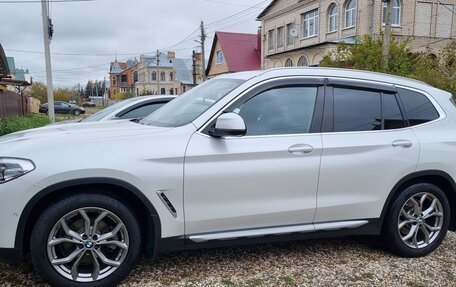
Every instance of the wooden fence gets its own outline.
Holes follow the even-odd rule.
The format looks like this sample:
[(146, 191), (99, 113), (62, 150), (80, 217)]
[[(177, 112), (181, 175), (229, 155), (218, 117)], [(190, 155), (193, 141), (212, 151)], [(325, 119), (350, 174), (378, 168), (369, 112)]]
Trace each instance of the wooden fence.
[(30, 102), (29, 98), (25, 96), (21, 96), (20, 94), (5, 90), (0, 90), (0, 118), (8, 118), (16, 116), (23, 116), (30, 112), (30, 106), (29, 102)]

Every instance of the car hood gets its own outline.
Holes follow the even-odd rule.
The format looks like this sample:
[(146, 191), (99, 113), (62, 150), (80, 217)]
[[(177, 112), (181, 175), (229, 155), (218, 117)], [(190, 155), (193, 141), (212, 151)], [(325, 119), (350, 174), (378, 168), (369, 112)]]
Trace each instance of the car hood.
[(128, 121), (112, 121), (108, 122), (72, 123), (61, 125), (51, 125), (40, 128), (27, 130), (0, 137), (0, 156), (19, 156), (24, 151), (32, 150), (35, 152), (44, 149), (51, 149), (55, 146), (81, 149), (81, 144), (95, 144), (106, 141), (129, 137), (137, 135), (154, 134), (162, 133), (170, 129), (139, 124)]

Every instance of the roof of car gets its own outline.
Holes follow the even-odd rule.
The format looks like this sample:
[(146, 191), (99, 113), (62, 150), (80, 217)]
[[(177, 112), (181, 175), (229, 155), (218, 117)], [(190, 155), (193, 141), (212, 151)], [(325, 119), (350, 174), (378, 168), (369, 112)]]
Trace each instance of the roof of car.
[(248, 80), (258, 76), (266, 79), (271, 78), (289, 76), (304, 76), (327, 77), (335, 77), (360, 80), (370, 80), (389, 84), (409, 86), (424, 89), (434, 88), (425, 82), (424, 82), (413, 79), (376, 72), (358, 70), (335, 68), (309, 67), (290, 67), (288, 68), (276, 68), (265, 70), (242, 72), (218, 76), (222, 78), (230, 78)]

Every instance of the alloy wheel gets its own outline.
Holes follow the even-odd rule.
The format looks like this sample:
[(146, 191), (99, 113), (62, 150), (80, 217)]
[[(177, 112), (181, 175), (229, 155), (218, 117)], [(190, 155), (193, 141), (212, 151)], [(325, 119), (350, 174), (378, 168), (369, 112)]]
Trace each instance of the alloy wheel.
[(128, 232), (126, 227), (120, 218), (113, 213), (105, 209), (96, 207), (77, 208), (63, 216), (54, 226), (49, 235), (47, 243), (47, 253), (50, 263), (59, 274), (68, 279), (78, 282), (92, 282), (105, 278), (117, 270), (125, 259), (128, 253), (129, 247), (129, 241)]
[(418, 249), (425, 248), (434, 242), (438, 237), (440, 232), (441, 232), (444, 220), (444, 213), (442, 204), (436, 196), (428, 192), (420, 192), (410, 197), (401, 208), (399, 216), (397, 229), (401, 239), (404, 244), (411, 248)]

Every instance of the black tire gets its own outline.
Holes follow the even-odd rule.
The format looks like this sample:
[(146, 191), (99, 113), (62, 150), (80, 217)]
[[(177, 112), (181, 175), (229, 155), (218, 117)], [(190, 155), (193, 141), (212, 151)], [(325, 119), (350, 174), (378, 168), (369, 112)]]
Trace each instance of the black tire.
[[(449, 226), (450, 218), (450, 206), (447, 198), (444, 192), (438, 187), (432, 184), (426, 183), (418, 183), (405, 188), (392, 203), (385, 219), (385, 233), (389, 249), (400, 256), (409, 257), (418, 257), (427, 255), (438, 247), (445, 237)], [(424, 211), (429, 210), (432, 206), (434, 199), (437, 199), (435, 206), (437, 208), (434, 216), (429, 217), (423, 216)], [(427, 194), (422, 204), (417, 201), (418, 197), (422, 199), (424, 194)], [(434, 231), (428, 227), (431, 226), (433, 229), (440, 228), (438, 231)], [(416, 210), (422, 210), (421, 214), (415, 213)], [(412, 234), (415, 234), (410, 238), (406, 238)], [(423, 228), (427, 232), (426, 236)], [(441, 213), (443, 216), (436, 215)], [(417, 203), (417, 205), (412, 204)]]
[[(87, 287), (102, 286), (114, 286), (129, 274), (132, 268), (136, 263), (139, 255), (141, 244), (141, 235), (138, 223), (131, 208), (111, 196), (101, 193), (84, 193), (70, 196), (56, 202), (44, 210), (37, 220), (32, 232), (30, 245), (32, 262), (36, 270), (53, 286), (83, 286)], [(89, 221), (91, 225), (90, 230), (105, 229), (98, 235), (91, 230), (89, 238), (85, 235), (85, 226), (82, 231), (86, 239), (91, 241), (91, 249), (86, 249), (88, 242), (73, 244), (74, 243), (60, 243), (51, 248), (47, 241), (57, 238), (76, 238), (68, 236), (64, 226), (58, 222), (63, 218), (68, 227), (79, 236), (81, 231), (77, 229), (78, 223), (77, 216), (81, 214), (81, 209), (87, 216), (94, 215)], [(111, 222), (117, 226), (123, 224), (120, 231), (112, 232), (116, 235), (107, 240), (125, 243), (126, 249), (109, 244), (103, 246), (101, 242), (107, 242), (101, 239), (101, 234), (107, 234), (114, 229), (105, 222)], [(55, 265), (51, 264), (51, 255), (55, 259), (68, 258), (68, 254), (76, 250), (81, 250), (78, 256), (68, 264)], [(71, 266), (76, 265), (77, 280), (88, 274), (90, 282), (79, 282), (72, 279)], [(97, 256), (97, 251), (113, 262), (120, 258), (117, 262), (119, 266), (114, 267), (104, 263), (102, 258)], [(106, 210), (107, 214), (96, 225), (94, 219), (102, 216)], [(98, 274), (99, 278), (92, 279), (93, 274)], [(64, 268), (70, 272), (66, 275)], [(84, 216), (81, 221), (84, 227)], [(108, 270), (108, 272), (103, 273), (99, 271)], [(65, 248), (69, 250), (65, 255)], [(56, 230), (61, 233), (57, 236)], [(95, 243), (98, 238), (99, 243)], [(66, 244), (71, 246), (66, 248)], [(98, 269), (94, 267), (98, 264)]]
[(73, 110), (73, 114), (74, 116), (78, 116), (82, 113), (78, 110)]

